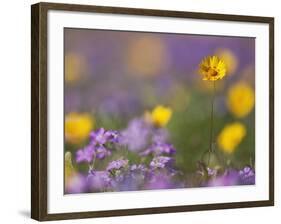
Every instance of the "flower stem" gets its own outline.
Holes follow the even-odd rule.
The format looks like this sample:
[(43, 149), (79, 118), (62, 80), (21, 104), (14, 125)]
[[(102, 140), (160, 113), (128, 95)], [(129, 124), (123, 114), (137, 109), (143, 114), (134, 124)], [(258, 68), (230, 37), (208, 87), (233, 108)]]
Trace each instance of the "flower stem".
[(213, 152), (214, 151), (213, 148), (213, 132), (214, 126), (213, 128), (214, 124), (213, 125), (214, 121), (214, 108), (215, 92), (216, 92), (215, 81), (213, 81), (212, 97), (211, 102), (211, 108), (210, 123), (210, 136), (209, 149), (209, 153)]
[(96, 156), (94, 154), (93, 159), (92, 163), (89, 165), (89, 171), (95, 170), (94, 169), (95, 161), (96, 160)]

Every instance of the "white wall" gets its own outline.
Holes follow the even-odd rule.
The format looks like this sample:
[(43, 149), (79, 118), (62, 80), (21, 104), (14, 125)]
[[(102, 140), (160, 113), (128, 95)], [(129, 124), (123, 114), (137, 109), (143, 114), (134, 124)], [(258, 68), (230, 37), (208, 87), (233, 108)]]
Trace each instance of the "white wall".
[[(29, 218), (30, 212), (30, 5), (36, 1), (10, 0), (12, 1), (1, 1), (0, 26), (0, 95), (0, 201), (0, 223), (36, 223)], [(76, 1), (64, 0), (71, 3), (105, 5), (176, 10), (209, 12), (267, 16), (275, 16), (275, 29), (276, 33), (275, 52), (276, 62), (275, 69), (275, 80), (276, 86), (275, 99), (276, 115), (275, 119), (276, 129), (276, 140), (275, 144), (276, 160), (276, 206), (264, 208), (234, 209), (226, 210), (154, 215), (122, 217), (64, 221), (59, 223), (104, 223), (170, 223), (208, 223), (212, 224), (225, 223), (277, 223), (281, 217), (280, 190), (281, 178), (280, 180), (281, 159), (279, 150), (281, 146), (280, 134), (281, 92), (278, 85), (281, 81), (280, 74), (280, 39), (281, 35), (280, 18), (281, 20), (279, 1), (273, 0), (227, 0), (223, 1), (205, 0), (174, 0), (170, 1), (160, 0), (98, 0), (88, 1), (84, 0)]]

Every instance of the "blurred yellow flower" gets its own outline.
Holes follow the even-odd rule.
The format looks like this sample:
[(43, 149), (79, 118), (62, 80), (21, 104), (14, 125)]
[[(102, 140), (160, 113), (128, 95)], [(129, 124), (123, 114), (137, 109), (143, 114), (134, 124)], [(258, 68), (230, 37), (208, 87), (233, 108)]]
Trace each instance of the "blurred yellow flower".
[(218, 144), (221, 150), (222, 150), (227, 153), (232, 153), (241, 142), (246, 135), (246, 128), (242, 123), (238, 122), (234, 122), (225, 126), (218, 136), (217, 139)]
[(152, 123), (156, 126), (159, 127), (163, 127), (168, 123), (171, 118), (172, 114), (172, 110), (168, 107), (165, 107), (161, 105), (158, 105), (153, 109), (151, 113), (147, 112), (145, 114), (145, 118), (146, 120), (151, 122)]
[(72, 112), (65, 116), (65, 134), (66, 140), (70, 143), (75, 144), (80, 142), (84, 140), (88, 137), (90, 132), (93, 128), (94, 124), (94, 122), (90, 115), (82, 113), (81, 114)]
[(78, 80), (84, 75), (85, 75), (86, 67), (86, 65), (85, 58), (79, 55), (72, 53), (67, 53), (65, 57), (65, 81), (71, 83), (72, 83)]
[(216, 56), (208, 56), (202, 60), (199, 66), (199, 75), (200, 73), (203, 77), (203, 80), (215, 81), (223, 78), (226, 74), (226, 66), (223, 60), (222, 60)]
[(71, 151), (70, 153), (69, 151), (65, 153), (65, 159), (64, 157), (65, 163), (64, 161), (65, 171), (65, 182), (68, 182), (70, 178), (76, 174), (76, 172), (73, 166), (72, 161), (72, 156)]
[(71, 152), (66, 152), (65, 155), (65, 160), (64, 167), (65, 165), (64, 174), (64, 180), (65, 192), (69, 193), (72, 192), (80, 192), (84, 185), (83, 179), (81, 175), (73, 166), (72, 161), (72, 156)]
[(238, 60), (234, 53), (231, 50), (227, 49), (219, 49), (216, 51), (216, 55), (224, 61), (226, 66), (226, 71), (227, 69), (228, 74), (233, 74), (236, 70), (238, 66)]
[(251, 86), (246, 83), (241, 82), (234, 85), (228, 90), (227, 99), (227, 105), (230, 112), (237, 117), (240, 118), (247, 116), (252, 110), (254, 106), (255, 97), (254, 95), (254, 91)]
[(130, 43), (127, 55), (127, 62), (129, 71), (131, 74), (142, 75), (148, 77), (154, 76), (159, 74), (167, 66), (168, 62), (168, 56), (167, 51), (165, 45), (161, 39), (154, 37), (150, 36), (146, 36), (141, 38), (136, 39)]

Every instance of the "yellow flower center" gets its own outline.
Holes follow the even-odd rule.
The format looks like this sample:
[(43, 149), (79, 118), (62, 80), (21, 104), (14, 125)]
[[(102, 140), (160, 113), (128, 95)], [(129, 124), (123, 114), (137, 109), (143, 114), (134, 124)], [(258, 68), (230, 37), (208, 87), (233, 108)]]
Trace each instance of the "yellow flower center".
[(208, 70), (208, 76), (210, 76), (214, 77), (218, 75), (218, 73), (215, 69), (211, 68), (209, 69)]
[(200, 73), (203, 77), (203, 80), (215, 81), (223, 78), (226, 74), (226, 66), (223, 60), (222, 60), (216, 56), (208, 56), (202, 60), (199, 66), (199, 75)]

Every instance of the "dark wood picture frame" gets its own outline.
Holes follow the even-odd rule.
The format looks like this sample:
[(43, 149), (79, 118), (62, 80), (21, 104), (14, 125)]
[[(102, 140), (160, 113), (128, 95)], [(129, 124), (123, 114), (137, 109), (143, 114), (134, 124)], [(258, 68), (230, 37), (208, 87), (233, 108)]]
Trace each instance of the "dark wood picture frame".
[[(206, 210), (247, 207), (270, 206), (274, 206), (274, 18), (266, 17), (231, 15), (200, 13), (177, 11), (168, 11), (144, 9), (108, 7), (98, 6), (49, 3), (39, 3), (31, 6), (31, 57), (32, 61), (31, 68), (31, 132), (32, 136), (31, 159), (31, 218), (41, 221), (50, 220), (85, 218), (132, 215), (179, 212)], [(269, 137), (270, 141), (269, 150), (269, 200), (257, 201), (195, 205), (132, 209), (120, 210), (98, 211), (93, 211), (72, 213), (48, 214), (47, 205), (47, 156), (48, 152), (47, 139), (47, 126), (48, 122), (47, 117), (47, 78), (47, 14), (49, 10), (56, 10), (105, 13), (168, 17), (204, 19), (261, 23), (269, 24), (269, 72), (270, 106), (269, 110), (270, 114), (270, 130)]]

